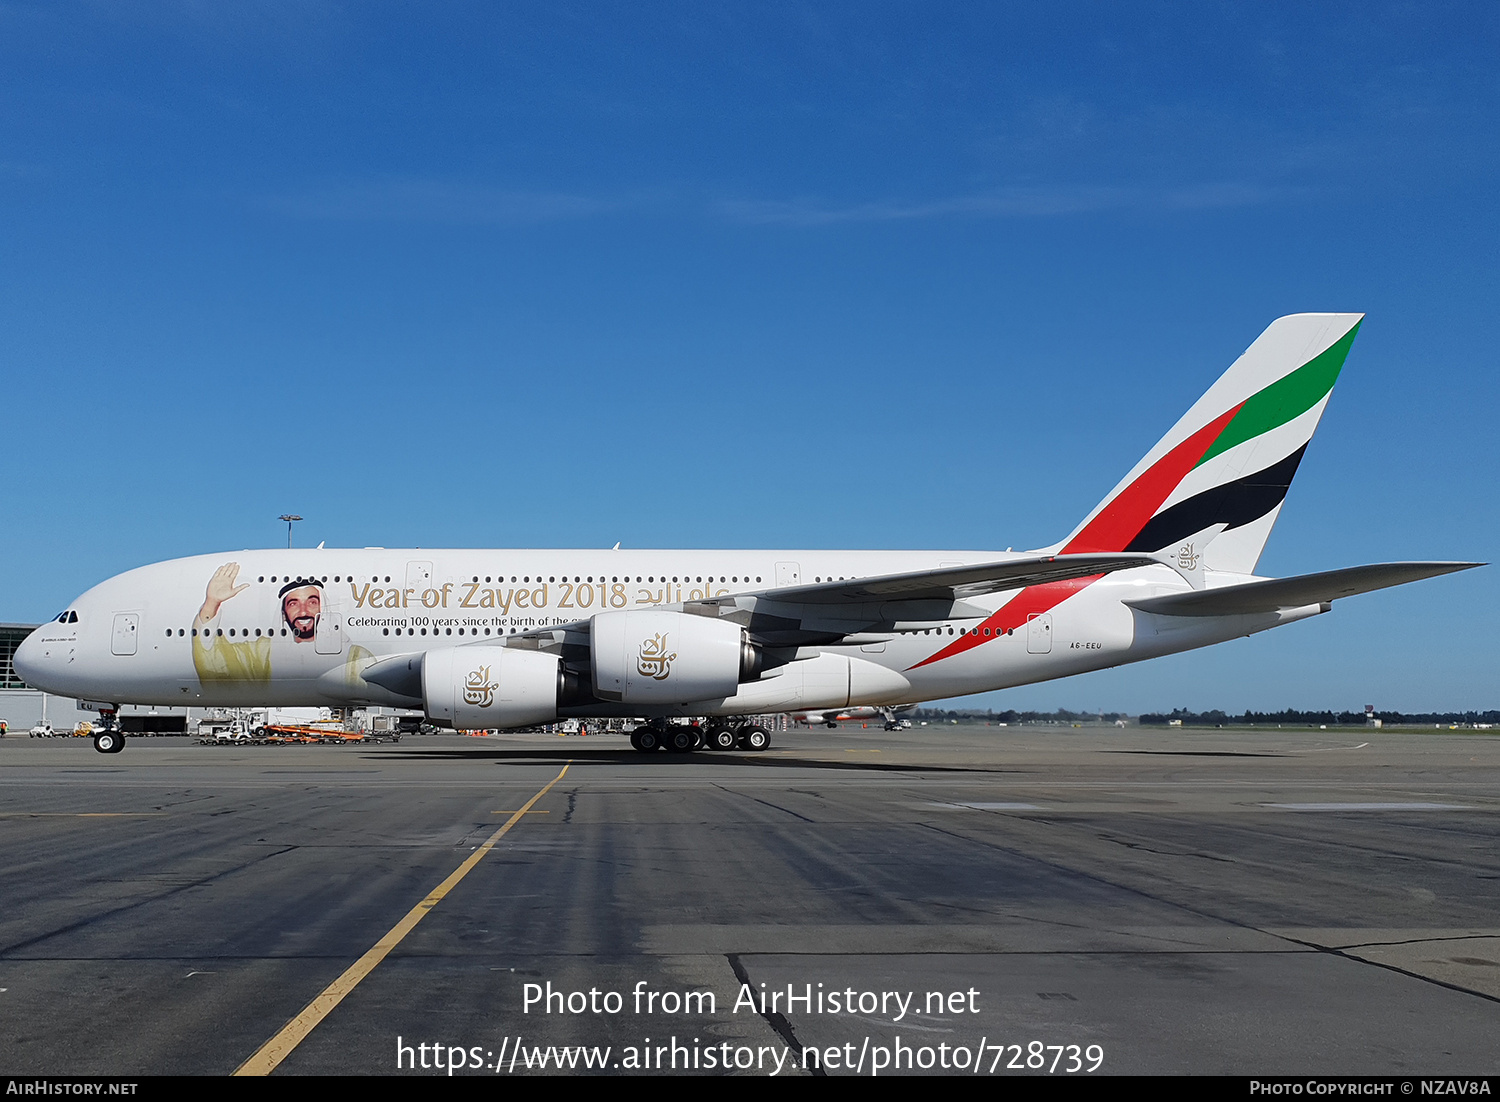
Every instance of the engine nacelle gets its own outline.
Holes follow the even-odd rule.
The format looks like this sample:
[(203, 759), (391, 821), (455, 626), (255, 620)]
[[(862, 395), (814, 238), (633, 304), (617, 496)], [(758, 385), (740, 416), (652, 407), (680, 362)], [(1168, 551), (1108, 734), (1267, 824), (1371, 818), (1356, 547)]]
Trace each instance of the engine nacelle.
[(558, 657), (537, 651), (493, 646), (467, 646), (429, 651), (423, 655), (421, 676), (424, 709), (429, 719), (462, 730), (513, 727), (552, 722), (557, 719), (560, 676)]
[(760, 675), (762, 656), (741, 627), (728, 621), (670, 611), (634, 610), (597, 614), (590, 620), (593, 692), (599, 699), (636, 704), (666, 704), (734, 695), (740, 683)]

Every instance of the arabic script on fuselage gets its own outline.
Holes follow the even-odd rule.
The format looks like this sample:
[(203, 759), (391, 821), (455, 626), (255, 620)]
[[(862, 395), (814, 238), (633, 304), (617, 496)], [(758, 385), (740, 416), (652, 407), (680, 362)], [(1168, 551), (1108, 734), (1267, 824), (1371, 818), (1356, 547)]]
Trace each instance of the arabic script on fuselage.
[(668, 653), (667, 644), (668, 633), (658, 633), (642, 641), (639, 650), (638, 670), (641, 674), (657, 680), (664, 680), (670, 675), (670, 665), (677, 657), (676, 653)]

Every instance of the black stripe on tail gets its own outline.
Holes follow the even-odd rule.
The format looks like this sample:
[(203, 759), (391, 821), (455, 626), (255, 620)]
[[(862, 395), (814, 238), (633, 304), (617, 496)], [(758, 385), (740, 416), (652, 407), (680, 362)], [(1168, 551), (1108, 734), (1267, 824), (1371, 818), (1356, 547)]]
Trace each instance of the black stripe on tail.
[(1198, 532), (1220, 523), (1226, 524), (1226, 530), (1236, 528), (1262, 518), (1283, 501), (1306, 448), (1305, 444), (1289, 456), (1268, 468), (1212, 488), (1178, 503), (1152, 517), (1124, 550), (1134, 552), (1155, 552), (1179, 543)]

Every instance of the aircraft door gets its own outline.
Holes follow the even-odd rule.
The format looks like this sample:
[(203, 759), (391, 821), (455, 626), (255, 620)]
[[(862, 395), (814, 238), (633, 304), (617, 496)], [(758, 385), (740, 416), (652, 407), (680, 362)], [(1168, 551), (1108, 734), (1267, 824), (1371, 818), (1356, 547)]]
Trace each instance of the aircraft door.
[(793, 562), (780, 562), (775, 564), (776, 574), (776, 585), (780, 587), (795, 586), (800, 584), (800, 564)]
[(140, 617), (138, 613), (118, 613), (114, 616), (111, 646), (111, 653), (118, 656), (127, 656), (136, 654)]
[(1028, 653), (1037, 654), (1047, 654), (1051, 652), (1052, 646), (1052, 623), (1050, 614), (1030, 614), (1027, 619), (1027, 647)]
[(332, 593), (325, 592), (322, 597), (322, 605), (315, 632), (315, 653), (323, 655), (337, 655), (343, 652), (344, 627), (341, 613), (336, 599)]
[(431, 561), (413, 561), (407, 563), (406, 580), (406, 589), (416, 591), (413, 595), (419, 599), (424, 590), (432, 587), (432, 578), (433, 574)]

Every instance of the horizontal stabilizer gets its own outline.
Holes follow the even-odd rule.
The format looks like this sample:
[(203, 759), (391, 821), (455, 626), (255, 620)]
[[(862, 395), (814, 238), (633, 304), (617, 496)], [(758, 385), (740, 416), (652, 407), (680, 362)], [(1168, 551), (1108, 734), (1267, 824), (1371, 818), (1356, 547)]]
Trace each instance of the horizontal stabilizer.
[(1341, 598), (1485, 565), (1473, 562), (1405, 562), (1367, 565), (1286, 578), (1251, 582), (1246, 584), (1126, 601), (1130, 607), (1154, 614), (1178, 616), (1223, 616), (1274, 612), (1283, 609), (1326, 603)]

